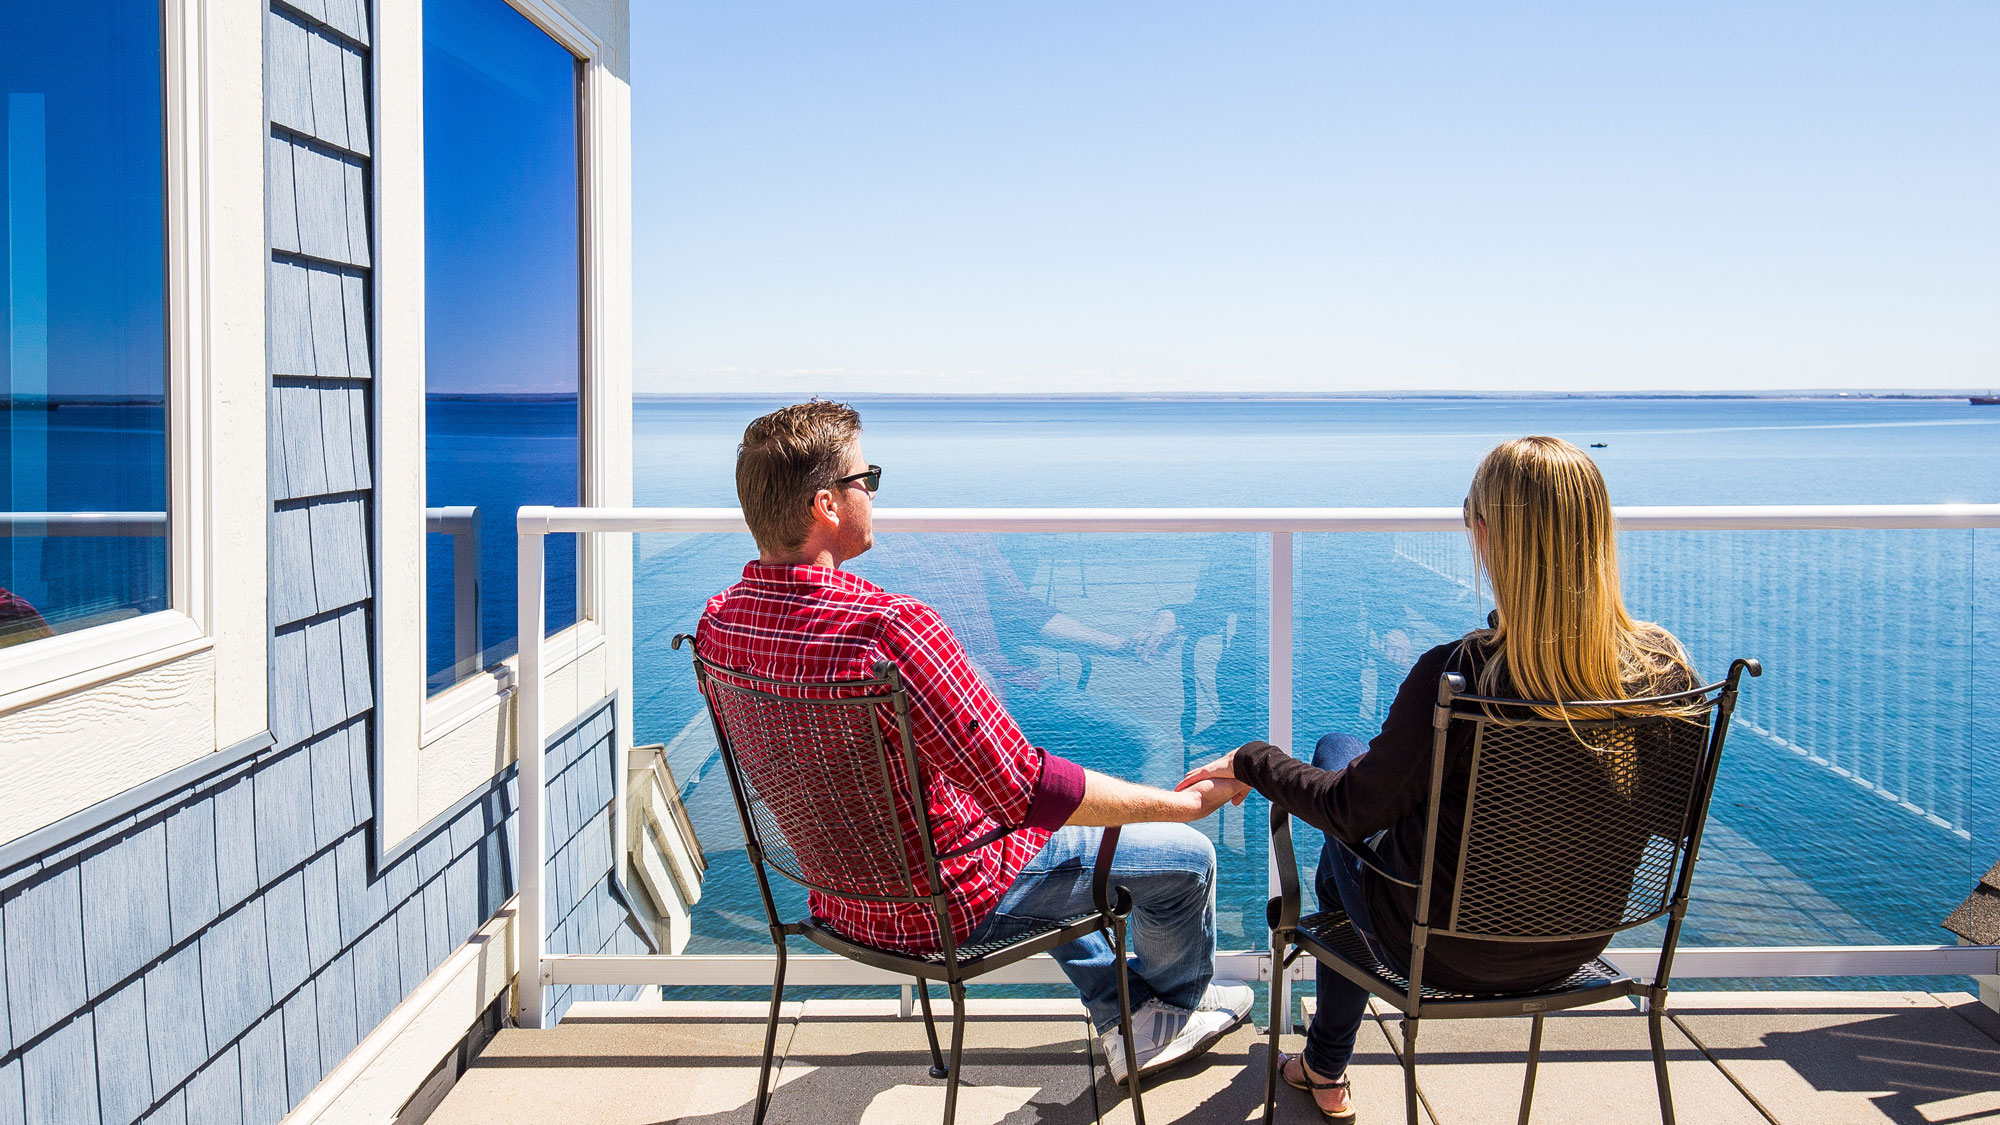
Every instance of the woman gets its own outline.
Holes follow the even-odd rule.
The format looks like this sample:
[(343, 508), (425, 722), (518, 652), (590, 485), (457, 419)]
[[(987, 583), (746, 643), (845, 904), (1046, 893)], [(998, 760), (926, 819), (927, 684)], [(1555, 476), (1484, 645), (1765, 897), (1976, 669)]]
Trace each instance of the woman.
[[(1421, 861), (1431, 773), (1432, 717), (1440, 674), (1459, 674), (1487, 696), (1561, 701), (1634, 698), (1688, 690), (1698, 682), (1679, 643), (1661, 627), (1632, 619), (1620, 595), (1611, 509), (1602, 476), (1584, 451), (1553, 437), (1528, 437), (1504, 443), (1485, 456), (1473, 480), (1464, 510), (1478, 564), (1489, 578), (1497, 607), (1491, 626), (1424, 653), (1399, 689), (1380, 732), (1370, 743), (1339, 733), (1320, 739), (1311, 767), (1268, 743), (1252, 742), (1189, 775), (1185, 784), (1208, 778), (1234, 779), (1264, 794), (1276, 805), (1328, 834), (1316, 877), (1321, 903), (1339, 903), (1382, 961), (1406, 973), (1416, 893), (1380, 877), (1333, 840), (1359, 842), (1386, 830), (1377, 847), (1392, 869), (1414, 878)], [(1509, 945), (1434, 936), (1426, 949), (1425, 983), (1458, 990), (1503, 992), (1555, 983), (1602, 950), (1605, 940)], [(1366, 992), (1321, 964), (1317, 971), (1318, 1005), (1302, 1056), (1283, 1056), (1281, 1073), (1289, 1084), (1309, 1090), (1329, 1121), (1354, 1120), (1345, 1071), (1365, 1009)], [(1447, 755), (1435, 873), (1437, 903), (1448, 899), (1466, 802), (1470, 736), (1454, 727)], [(1550, 708), (1550, 716), (1604, 717), (1603, 709)]]

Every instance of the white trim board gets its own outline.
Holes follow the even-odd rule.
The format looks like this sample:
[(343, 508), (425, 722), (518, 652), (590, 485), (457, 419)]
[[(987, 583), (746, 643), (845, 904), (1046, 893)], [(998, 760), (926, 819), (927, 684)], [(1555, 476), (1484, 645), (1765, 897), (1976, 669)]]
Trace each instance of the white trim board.
[[(425, 325), (422, 13), (418, 0), (382, 0), (374, 38), (376, 255), (376, 588), (378, 597), (377, 854), (391, 853), (444, 809), (515, 760), (515, 656), (431, 697), (424, 670)], [(594, 23), (549, 0), (507, 0), (579, 60), (582, 280), (581, 492), (586, 503), (619, 505), (631, 502), (629, 89), (604, 64), (626, 38), (622, 4)], [(582, 706), (610, 694), (631, 695), (631, 565), (629, 540), (581, 544), (579, 622), (546, 641), (552, 686), (560, 684), (560, 697), (544, 714), (544, 734), (574, 717), (566, 705)], [(510, 534), (513, 513), (485, 513), (484, 535)], [(630, 729), (619, 724), (620, 752), (630, 747)]]

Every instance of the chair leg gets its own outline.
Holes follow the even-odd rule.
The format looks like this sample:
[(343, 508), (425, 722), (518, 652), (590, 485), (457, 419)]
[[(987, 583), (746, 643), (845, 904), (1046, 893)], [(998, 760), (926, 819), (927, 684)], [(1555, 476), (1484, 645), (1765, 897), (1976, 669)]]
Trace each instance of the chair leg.
[(1404, 1068), (1406, 1115), (1408, 1125), (1420, 1125), (1415, 1065), (1415, 1052), (1420, 1020), (1406, 1017), (1402, 1022), (1404, 1037), (1402, 1056)]
[(1270, 1125), (1274, 1117), (1276, 1090), (1279, 1077), (1279, 1055), (1281, 1044), (1281, 1036), (1290, 1014), (1289, 1008), (1281, 1012), (1275, 1002), (1279, 990), (1276, 983), (1276, 974), (1284, 972), (1286, 961), (1280, 950), (1273, 950), (1273, 979), (1270, 998), (1274, 1001), (1270, 1007), (1268, 1036), (1267, 1067), (1263, 1119), (1264, 1125)]
[(1519, 1111), (1518, 1121), (1519, 1125), (1528, 1125), (1544, 1028), (1544, 1015), (1536, 1014), (1533, 1019), (1522, 1098)]
[(775, 972), (753, 1120), (753, 1125), (762, 1125), (768, 1109), (769, 1085), (775, 1046), (775, 1040), (781, 1007), (787, 963), (785, 944), (780, 938), (776, 944)]
[(916, 985), (924, 1019), (932, 1060), (930, 1075), (933, 1079), (944, 1079), (949, 1073), (944, 1063), (936, 1030), (926, 981), (918, 977)]
[(962, 1073), (961, 1061), (965, 1019), (965, 992), (962, 984), (953, 981), (948, 985), (954, 1008), (951, 1047), (943, 1125), (953, 1125), (955, 1119), (956, 1101)]
[(1120, 1027), (1127, 1064), (1127, 1082), (1132, 1102), (1135, 1125), (1145, 1125), (1141, 1088), (1132, 1021), (1126, 956), (1125, 919), (1117, 918), (1113, 924), (1118, 990), (1120, 1005)]
[(1664, 1011), (1659, 1000), (1648, 1000), (1648, 1018), (1653, 1060), (1663, 1125), (1676, 1125), (1672, 1101), (1662, 1023)]

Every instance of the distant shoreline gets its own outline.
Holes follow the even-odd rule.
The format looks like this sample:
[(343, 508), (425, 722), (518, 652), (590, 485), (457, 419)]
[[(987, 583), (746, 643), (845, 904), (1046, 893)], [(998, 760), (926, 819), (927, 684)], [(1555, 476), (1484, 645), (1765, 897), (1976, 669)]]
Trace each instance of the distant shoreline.
[[(1229, 402), (1260, 403), (1348, 401), (1726, 401), (1961, 401), (1992, 392), (1933, 390), (1911, 391), (1801, 391), (1699, 392), (1649, 391), (1619, 392), (1468, 392), (1446, 391), (1391, 392), (1287, 392), (1247, 393), (1218, 392), (953, 394), (881, 392), (827, 392), (828, 396), (851, 402), (1137, 403), (1150, 402), (1225, 403)], [(635, 402), (728, 402), (763, 401), (793, 396), (781, 393), (635, 392)]]

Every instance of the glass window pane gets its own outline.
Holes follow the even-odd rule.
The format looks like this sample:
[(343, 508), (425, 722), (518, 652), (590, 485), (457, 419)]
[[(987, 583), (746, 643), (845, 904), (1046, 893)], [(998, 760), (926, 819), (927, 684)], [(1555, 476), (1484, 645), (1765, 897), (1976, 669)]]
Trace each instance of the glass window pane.
[(167, 608), (166, 362), (161, 14), (157, 2), (120, 1), (85, 4), (9, 4), (0, 9), (0, 297), (0, 538), (0, 647)]
[[(502, 0), (426, 0), (425, 13), (427, 519), (427, 670), (435, 692), (516, 652), (515, 511), (525, 504), (580, 504), (581, 272), (577, 62), (571, 54)], [(548, 541), (547, 614), (551, 633), (577, 621), (579, 548), (571, 535)]]

